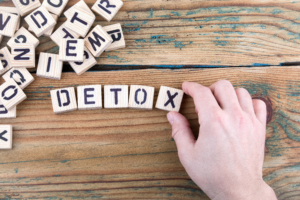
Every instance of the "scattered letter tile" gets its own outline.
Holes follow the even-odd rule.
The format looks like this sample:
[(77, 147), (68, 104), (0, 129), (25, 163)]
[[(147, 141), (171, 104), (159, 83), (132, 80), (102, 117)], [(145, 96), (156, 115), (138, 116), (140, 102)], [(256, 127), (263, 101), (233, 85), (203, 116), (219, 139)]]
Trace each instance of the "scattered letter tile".
[(1, 70), (0, 74), (2, 74), (6, 72), (7, 71), (12, 68), (11, 61), (11, 55), (7, 47), (5, 47), (1, 49), (0, 52), (0, 56), (1, 62), (3, 66), (4, 70)]
[[(50, 37), (51, 36), (53, 31), (55, 27), (55, 26), (55, 25), (51, 27), (53, 28), (51, 28), (42, 35), (44, 36)], [(54, 18), (54, 19), (57, 23), (58, 16), (54, 14), (50, 14), (52, 13), (49, 14)], [(32, 32), (33, 32), (32, 28), (30, 27), (27, 29)], [(43, 1), (45, 2), (47, 0)]]
[(77, 104), (76, 100), (74, 87), (68, 87), (70, 88), (66, 88), (54, 90), (50, 90), (52, 103), (54, 113), (57, 114), (61, 113), (66, 112), (77, 110)]
[(28, 1), (20, 0), (12, 0), (17, 9), (21, 16), (25, 16), (26, 15), (35, 9), (41, 6), (41, 4), (39, 0), (26, 0)]
[(57, 45), (60, 45), (61, 44), (61, 40), (64, 39), (69, 39), (67, 38), (73, 39), (77, 39), (81, 36), (80, 35), (73, 31), (69, 29), (65, 26), (65, 23), (61, 25), (50, 37)]
[(45, 33), (49, 30), (54, 26), (55, 26), (56, 22), (55, 20), (47, 10), (42, 6), (41, 6), (26, 17), (25, 16), (25, 20), (29, 26), (30, 27), (31, 27), (34, 33), (39, 37)]
[(12, 149), (12, 126), (10, 125), (0, 125), (0, 149)]
[(68, 0), (44, 0), (42, 4), (42, 6), (43, 6), (51, 13), (55, 13), (53, 14), (60, 16), (62, 12), (68, 2)]
[(7, 45), (11, 47), (12, 44), (18, 44), (22, 43), (33, 44), (35, 48), (39, 44), (39, 40), (34, 36), (26, 29), (23, 27), (21, 27), (15, 34), (7, 43)]
[(156, 104), (156, 108), (163, 110), (170, 111), (174, 111), (179, 112), (183, 96), (184, 92), (181, 90), (173, 88), (162, 86), (161, 86)]
[(96, 64), (97, 64), (97, 62), (95, 58), (93, 56), (88, 50), (85, 46), (84, 49), (84, 61), (82, 62), (69, 62), (69, 63), (76, 73), (77, 75), (81, 75), (82, 74), (92, 67)]
[(103, 28), (99, 25), (96, 25), (93, 30), (85, 37), (84, 42), (85, 40), (85, 45), (88, 49), (95, 57), (99, 57), (104, 50), (112, 43), (112, 39)]
[(9, 13), (2, 11), (0, 11), (0, 35), (8, 36), (9, 37), (13, 37), (14, 34), (17, 26), (18, 20), (19, 17), (17, 15)]
[(11, 110), (6, 109), (4, 105), (0, 102), (0, 119), (11, 118), (16, 118), (16, 106), (10, 109)]
[(60, 80), (62, 72), (63, 62), (61, 61), (59, 61), (59, 56), (58, 54), (44, 53), (43, 52), (40, 54), (37, 71), (37, 76), (45, 78)]
[(101, 85), (88, 85), (84, 86), (79, 86), (77, 87), (78, 105), (78, 109), (80, 110), (97, 109), (101, 109), (102, 107), (102, 100), (101, 89)]
[(110, 51), (122, 48), (126, 47), (125, 46), (125, 40), (124, 38), (122, 28), (120, 23), (112, 25), (103, 27), (103, 28), (111, 37), (113, 41), (112, 41), (111, 45), (107, 47), (105, 51)]
[(1, 77), (6, 81), (7, 81), (12, 78), (18, 85), (21, 89), (23, 89), (25, 88), (34, 81), (34, 78), (29, 71), (25, 68), (12, 68), (6, 73)]
[(82, 39), (62, 39), (61, 42), (59, 53), (59, 60), (62, 61), (70, 61), (83, 62), (84, 60), (84, 40)]
[(122, 6), (123, 4), (124, 3), (120, 0), (97, 0), (95, 4), (93, 5), (92, 10), (93, 10), (104, 18), (108, 21), (112, 21), (111, 20), (116, 14)]
[(152, 110), (153, 108), (154, 90), (155, 88), (153, 87), (137, 85), (131, 85), (130, 88), (129, 107), (130, 108), (141, 109), (145, 109)]
[(107, 108), (128, 108), (128, 85), (105, 85), (104, 88), (104, 107)]
[(20, 103), (27, 98), (24, 92), (23, 91), (17, 84), (13, 79), (9, 79), (9, 80), (3, 83), (0, 87), (0, 100), (2, 103), (8, 110), (14, 107)]
[(21, 43), (16, 43), (11, 45), (11, 61), (12, 67), (24, 68), (34, 68), (35, 66), (35, 49), (33, 44)]

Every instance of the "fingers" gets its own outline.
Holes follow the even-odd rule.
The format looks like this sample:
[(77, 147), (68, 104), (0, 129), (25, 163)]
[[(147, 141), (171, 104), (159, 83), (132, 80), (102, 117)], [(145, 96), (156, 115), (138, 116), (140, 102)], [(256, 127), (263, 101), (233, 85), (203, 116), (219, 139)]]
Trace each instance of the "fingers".
[(239, 106), (239, 102), (235, 91), (232, 85), (229, 81), (225, 80), (222, 80), (215, 83), (209, 87), (212, 91), (216, 99), (220, 106), (223, 110), (234, 110)]
[(257, 118), (262, 124), (266, 124), (267, 116), (267, 110), (265, 102), (261, 100), (257, 99), (253, 99), (252, 102), (253, 102), (253, 106), (255, 114)]
[(239, 103), (243, 111), (244, 111), (250, 114), (255, 114), (254, 111), (252, 100), (251, 96), (247, 90), (243, 88), (239, 88), (235, 90)]
[(178, 151), (178, 152), (180, 159), (185, 159), (183, 158), (191, 154), (193, 146), (194, 146), (195, 142), (195, 138), (190, 128), (190, 124), (189, 123), (185, 117), (179, 113), (175, 112), (169, 112), (167, 115), (168, 120), (172, 126), (172, 136), (175, 140)]
[(184, 82), (182, 86), (183, 91), (188, 95), (189, 95), (193, 98), (196, 109), (196, 111), (198, 114), (199, 121), (200, 125), (204, 120), (209, 120), (211, 115), (213, 115), (215, 111), (219, 109), (221, 110), (215, 98), (210, 89), (206, 87), (196, 83), (190, 82)]

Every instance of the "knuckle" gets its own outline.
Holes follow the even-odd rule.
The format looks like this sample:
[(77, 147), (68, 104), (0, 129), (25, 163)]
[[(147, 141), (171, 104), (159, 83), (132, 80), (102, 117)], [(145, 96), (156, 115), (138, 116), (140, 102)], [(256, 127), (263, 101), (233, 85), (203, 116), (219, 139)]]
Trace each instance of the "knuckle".
[(226, 80), (221, 80), (216, 83), (216, 87), (232, 87), (232, 85), (230, 81)]
[(257, 99), (255, 99), (253, 100), (256, 107), (260, 109), (266, 109), (266, 104), (263, 100)]
[(243, 95), (248, 95), (246, 96), (250, 95), (248, 91), (244, 88), (237, 88), (236, 91), (237, 94), (245, 96)]

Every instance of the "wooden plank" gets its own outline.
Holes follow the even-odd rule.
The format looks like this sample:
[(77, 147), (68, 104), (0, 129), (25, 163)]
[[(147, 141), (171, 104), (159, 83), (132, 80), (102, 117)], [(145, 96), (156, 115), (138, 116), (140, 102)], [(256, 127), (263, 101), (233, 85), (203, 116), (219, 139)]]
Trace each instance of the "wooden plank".
[[(55, 198), (70, 199), (92, 198), (97, 199), (103, 198), (120, 199), (208, 199), (194, 183), (188, 177), (179, 161), (175, 144), (171, 136), (171, 127), (167, 121), (166, 112), (156, 109), (146, 111), (131, 109), (111, 109), (76, 111), (56, 116), (53, 112), (49, 90), (80, 85), (136, 84), (155, 87), (155, 103), (160, 85), (164, 85), (175, 88), (180, 88), (183, 81), (195, 81), (204, 85), (208, 86), (220, 79), (228, 79), (237, 87), (246, 87), (253, 97), (264, 99), (268, 103), (269, 121), (267, 129), (266, 154), (263, 173), (264, 178), (275, 190), (280, 199), (297, 199), (300, 194), (299, 177), (300, 160), (298, 150), (300, 146), (299, 132), (300, 128), (300, 67), (273, 67), (271, 68), (235, 68), (225, 69), (147, 70), (122, 71), (106, 72), (87, 72), (79, 77), (74, 73), (63, 73), (60, 82), (41, 78), (34, 75), (35, 81), (24, 90), (29, 98), (17, 106), (17, 119), (1, 119), (1, 124), (12, 124), (14, 130), (13, 149), (9, 151), (0, 151), (0, 198), (17, 198), (28, 199), (32, 198), (45, 199)], [(191, 98), (184, 96), (180, 112), (189, 119), (193, 131), (196, 136), (199, 128), (193, 102)]]
[[(103, 64), (140, 65), (202, 65), (247, 66), (278, 65), (282, 63), (300, 61), (300, 20), (300, 0), (255, 0), (251, 1), (229, 0), (218, 1), (208, 0), (179, 1), (175, 0), (166, 1), (154, 0), (126, 0), (120, 10), (110, 23), (105, 21), (102, 17), (97, 15), (93, 26), (100, 25), (104, 26), (116, 23), (121, 23), (126, 41), (126, 48), (116, 51), (106, 52), (98, 58), (98, 63)], [(41, 37), (41, 43), (37, 49), (37, 54), (46, 51), (53, 53), (58, 53), (58, 46), (47, 37)], [(14, 6), (10, 0), (4, 0), (0, 5), (7, 6)], [(75, 4), (78, 0), (70, 0), (64, 10)], [(84, 0), (91, 9), (95, 0)], [(58, 20), (60, 25), (67, 18), (61, 16)], [(23, 21), (22, 26), (28, 26)]]

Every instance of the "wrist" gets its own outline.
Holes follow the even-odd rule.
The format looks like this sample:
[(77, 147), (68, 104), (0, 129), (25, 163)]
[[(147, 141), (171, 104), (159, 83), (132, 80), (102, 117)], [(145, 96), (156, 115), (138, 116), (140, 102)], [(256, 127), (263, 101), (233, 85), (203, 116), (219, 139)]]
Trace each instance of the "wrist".
[(277, 200), (277, 198), (273, 189), (263, 181), (259, 181), (249, 185), (247, 184), (241, 187), (240, 186), (229, 189), (224, 192), (221, 193), (210, 199), (215, 200), (255, 200), (259, 199), (270, 200)]

